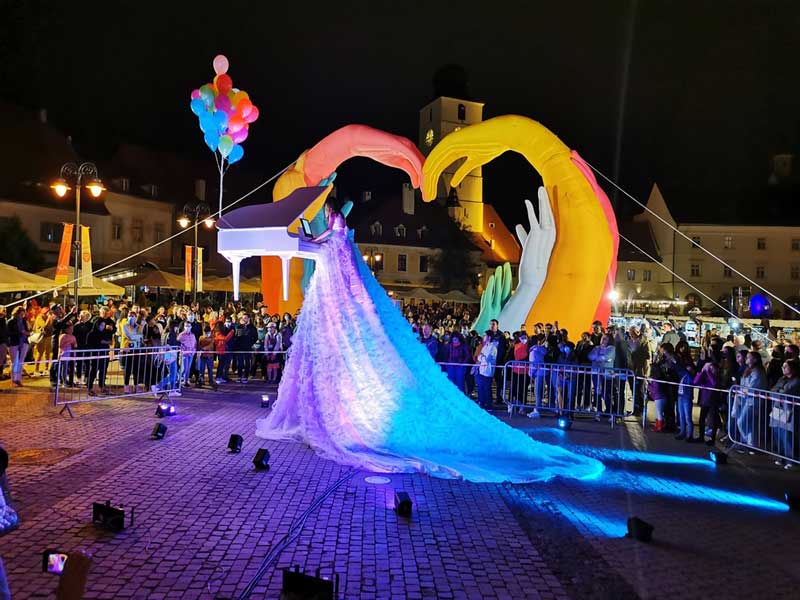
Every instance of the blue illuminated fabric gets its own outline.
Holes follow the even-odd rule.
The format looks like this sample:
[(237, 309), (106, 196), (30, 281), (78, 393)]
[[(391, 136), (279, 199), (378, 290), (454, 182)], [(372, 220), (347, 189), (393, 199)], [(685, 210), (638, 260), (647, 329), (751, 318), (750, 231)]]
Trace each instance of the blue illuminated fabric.
[(600, 461), (537, 441), (488, 414), (461, 393), (451, 382), (412, 333), (407, 322), (369, 270), (356, 246), (348, 238), (342, 218), (335, 218), (333, 234), (323, 244), (315, 272), (307, 290), (275, 406), (269, 416), (257, 421), (257, 436), (268, 439), (301, 441), (311, 446), (319, 455), (338, 463), (377, 472), (421, 472), (444, 478), (461, 478), (476, 482), (519, 482), (542, 481), (558, 476), (584, 479), (598, 476), (604, 468)]

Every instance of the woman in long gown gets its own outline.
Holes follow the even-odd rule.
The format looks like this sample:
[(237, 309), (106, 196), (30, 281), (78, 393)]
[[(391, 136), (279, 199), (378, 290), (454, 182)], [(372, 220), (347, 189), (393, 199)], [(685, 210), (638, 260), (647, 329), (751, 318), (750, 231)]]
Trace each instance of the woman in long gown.
[(349, 239), (344, 219), (331, 198), (324, 205), (329, 228), (317, 238), (321, 245), (315, 271), (308, 287), (274, 409), (266, 418), (257, 421), (257, 436), (268, 439), (301, 441), (311, 446), (320, 456), (343, 464), (379, 472), (424, 472), (438, 477), (467, 479), (476, 482), (521, 482), (546, 480), (556, 476), (586, 478), (597, 477), (604, 469), (599, 461), (535, 440), (486, 413), (457, 389), (414, 336), (400, 312), (373, 276), (354, 243)]

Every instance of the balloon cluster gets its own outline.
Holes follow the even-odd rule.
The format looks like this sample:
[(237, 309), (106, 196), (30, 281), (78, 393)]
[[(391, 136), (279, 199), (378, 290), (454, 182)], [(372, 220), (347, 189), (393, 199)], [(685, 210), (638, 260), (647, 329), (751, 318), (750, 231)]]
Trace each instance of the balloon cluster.
[(213, 61), (213, 67), (216, 74), (212, 82), (192, 91), (190, 105), (192, 112), (198, 117), (200, 129), (204, 134), (204, 141), (212, 152), (219, 152), (223, 160), (227, 159), (229, 164), (233, 164), (242, 158), (244, 153), (241, 143), (247, 139), (250, 124), (256, 121), (259, 115), (259, 110), (251, 101), (247, 92), (233, 87), (232, 79), (227, 73), (229, 66), (228, 59), (223, 55), (217, 55)]

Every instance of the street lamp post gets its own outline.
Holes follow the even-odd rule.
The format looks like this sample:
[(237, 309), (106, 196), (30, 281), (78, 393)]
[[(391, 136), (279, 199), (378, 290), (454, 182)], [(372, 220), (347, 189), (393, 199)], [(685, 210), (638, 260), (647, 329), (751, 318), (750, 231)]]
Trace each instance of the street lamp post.
[(81, 188), (84, 182), (92, 197), (98, 198), (105, 189), (99, 177), (96, 165), (90, 162), (84, 162), (79, 165), (73, 162), (67, 162), (61, 167), (59, 179), (50, 185), (57, 196), (63, 198), (70, 189), (70, 182), (74, 182), (76, 206), (76, 219), (74, 249), (75, 253), (74, 284), (74, 305), (79, 306), (79, 290), (81, 247), (80, 217), (81, 203)]
[(213, 227), (215, 221), (211, 216), (211, 211), (209, 206), (204, 202), (198, 202), (196, 203), (187, 203), (183, 208), (182, 214), (178, 221), (179, 225), (185, 229), (191, 225), (194, 231), (193, 253), (192, 274), (192, 292), (193, 304), (197, 299), (197, 291), (199, 259), (198, 252), (198, 227), (201, 220), (207, 228)]
[(375, 249), (368, 249), (363, 255), (363, 259), (368, 265), (374, 276), (375, 272), (381, 269), (383, 262), (383, 254)]

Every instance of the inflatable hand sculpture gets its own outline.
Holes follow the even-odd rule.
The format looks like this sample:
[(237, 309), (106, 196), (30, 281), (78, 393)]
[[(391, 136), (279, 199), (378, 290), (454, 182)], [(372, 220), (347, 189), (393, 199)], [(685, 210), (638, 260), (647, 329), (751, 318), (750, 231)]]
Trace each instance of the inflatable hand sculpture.
[(476, 320), (471, 328), (481, 334), (488, 329), (492, 319), (498, 319), (504, 305), (508, 302), (511, 295), (512, 277), (510, 263), (506, 262), (501, 266), (496, 267), (494, 274), (490, 276), (485, 289), (481, 297), (479, 314)]
[[(557, 320), (575, 336), (589, 327), (600, 305), (614, 258), (615, 236), (605, 209), (589, 181), (576, 164), (569, 148), (544, 126), (529, 118), (508, 114), (454, 131), (441, 140), (428, 156), (423, 169), (423, 198), (427, 201), (435, 199), (438, 180), (444, 170), (455, 161), (464, 159), (452, 179), (451, 186), (457, 186), (469, 172), (509, 150), (521, 153), (541, 175), (550, 200), (556, 229), (556, 236), (544, 283), (524, 322)], [(515, 329), (521, 323), (513, 323)]]
[[(315, 186), (328, 179), (345, 160), (357, 156), (368, 157), (385, 165), (401, 169), (408, 174), (414, 187), (419, 187), (422, 179), (422, 167), (424, 157), (409, 139), (366, 126), (353, 124), (343, 127), (330, 134), (310, 149), (302, 153), (296, 162), (280, 176), (273, 189), (273, 201), (279, 201), (300, 187)], [(301, 279), (302, 273), (300, 267), (292, 269), (288, 301), (281, 301), (277, 283), (280, 279), (280, 262), (266, 257), (262, 262), (262, 293), (266, 304), (275, 312), (296, 312), (302, 303)], [(303, 216), (311, 222), (321, 209), (327, 196), (323, 195), (306, 210)], [(296, 230), (299, 226), (299, 220), (290, 226), (290, 230)]]
[(516, 233), (522, 248), (519, 270), (519, 281), (514, 293), (502, 309), (498, 318), (501, 330), (515, 331), (519, 329), (521, 324), (526, 322), (528, 314), (536, 299), (545, 281), (548, 265), (556, 238), (555, 224), (549, 198), (544, 187), (539, 187), (538, 193), (539, 219), (537, 220), (532, 204), (529, 200), (525, 200), (530, 229), (527, 233), (522, 225), (517, 224)]

